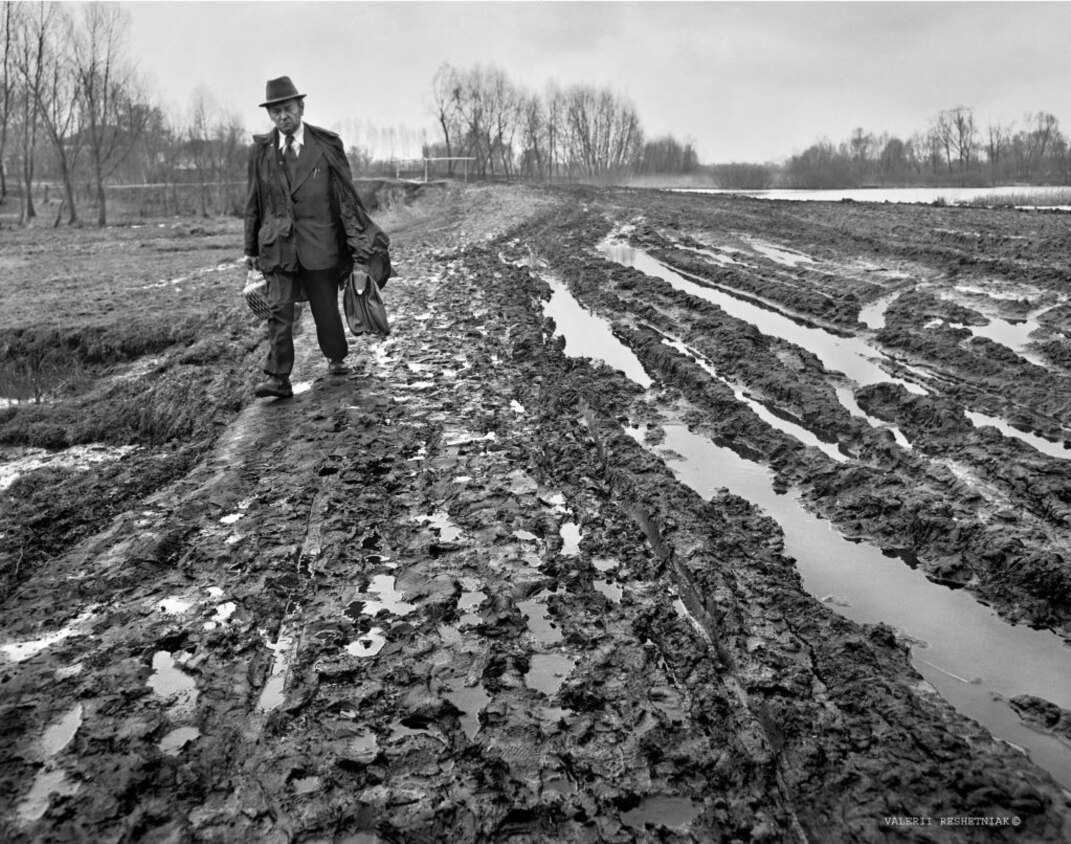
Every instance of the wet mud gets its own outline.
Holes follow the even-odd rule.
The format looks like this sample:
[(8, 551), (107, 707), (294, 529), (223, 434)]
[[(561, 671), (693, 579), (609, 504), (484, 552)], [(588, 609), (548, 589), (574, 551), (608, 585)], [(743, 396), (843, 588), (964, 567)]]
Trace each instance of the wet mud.
[[(811, 595), (777, 512), (715, 477), (692, 483), (682, 473), (688, 436), (730, 451), (843, 535), (923, 571), (935, 595), (950, 590), (1065, 643), (1071, 617), (1069, 461), (971, 420), (971, 411), (1063, 444), (1071, 422), (1058, 394), (1071, 374), (1051, 348), (1066, 347), (1066, 318), (1043, 310), (1034, 362), (969, 330), (1001, 314), (1010, 321), (1065, 302), (1067, 217), (918, 207), (809, 207), (647, 192), (478, 187), (419, 192), (388, 218), (398, 276), (383, 290), (394, 328), (388, 340), (351, 340), (350, 374), (329, 378), (308, 333), (299, 336), (294, 399), (256, 401), (223, 385), (255, 377), (258, 334), (236, 334), (200, 364), (180, 362), (190, 344), (157, 348), (173, 378), (194, 366), (216, 422), (153, 439), (135, 428), (120, 444), (143, 449), (50, 477), (58, 498), (70, 484), (88, 509), (113, 487), (124, 492), (76, 526), (40, 522), (4, 597), (0, 668), (0, 838), (21, 841), (909, 841), (1066, 841), (1070, 824), (1066, 703), (1053, 676), (996, 704), (1036, 734), (1056, 764), (994, 735), (924, 677), (911, 660), (925, 645), (890, 625), (847, 618), (836, 595)], [(888, 377), (863, 384), (800, 345), (768, 333), (670, 281), (623, 265), (604, 249), (608, 238), (641, 252), (690, 283), (715, 286), (806, 326), (873, 346), (873, 364)], [(47, 420), (74, 431), (61, 401), (53, 414), (17, 428), (21, 408), (0, 429), (10, 447), (28, 448)], [(6, 508), (44, 486), (48, 467), (27, 470), (4, 491)], [(608, 331), (583, 355), (567, 321), (589, 315)], [(189, 455), (171, 471), (149, 476), (145, 461), (164, 448)], [(92, 389), (76, 401), (108, 406)], [(20, 557), (5, 549), (6, 576)], [(932, 817), (929, 828), (896, 820)]]

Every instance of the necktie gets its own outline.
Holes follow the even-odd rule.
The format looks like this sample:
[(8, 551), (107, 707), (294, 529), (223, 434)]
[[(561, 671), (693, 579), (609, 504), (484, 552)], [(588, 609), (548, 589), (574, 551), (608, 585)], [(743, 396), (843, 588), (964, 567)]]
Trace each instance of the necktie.
[(290, 170), (296, 163), (298, 157), (293, 145), (294, 140), (292, 135), (286, 135), (284, 151), (284, 160)]

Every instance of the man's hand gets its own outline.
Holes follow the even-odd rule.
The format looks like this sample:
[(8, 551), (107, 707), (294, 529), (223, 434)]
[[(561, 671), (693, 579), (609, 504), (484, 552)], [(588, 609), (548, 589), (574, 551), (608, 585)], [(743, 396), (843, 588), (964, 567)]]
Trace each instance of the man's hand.
[(247, 271), (257, 269), (257, 258), (254, 256), (246, 255), (244, 258), (245, 267)]

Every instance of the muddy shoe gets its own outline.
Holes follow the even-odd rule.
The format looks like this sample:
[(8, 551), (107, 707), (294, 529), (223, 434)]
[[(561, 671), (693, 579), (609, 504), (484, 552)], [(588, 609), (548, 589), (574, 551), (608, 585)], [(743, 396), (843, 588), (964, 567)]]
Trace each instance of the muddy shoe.
[(328, 366), (328, 375), (342, 375), (348, 373), (349, 367), (341, 360), (330, 360)]
[(258, 397), (273, 397), (284, 398), (291, 397), (293, 393), (289, 379), (285, 377), (270, 376), (267, 380), (257, 384), (254, 388), (254, 394)]

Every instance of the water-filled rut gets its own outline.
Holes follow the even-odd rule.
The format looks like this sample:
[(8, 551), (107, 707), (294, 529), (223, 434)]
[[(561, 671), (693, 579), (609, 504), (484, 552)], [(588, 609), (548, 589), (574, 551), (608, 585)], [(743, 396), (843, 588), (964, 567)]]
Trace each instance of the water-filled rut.
[[(890, 624), (912, 647), (912, 662), (920, 673), (948, 702), (1004, 740), (1021, 748), (1065, 786), (1071, 789), (1071, 750), (1059, 738), (1027, 729), (1006, 701), (1018, 695), (1035, 695), (1066, 709), (1071, 708), (1071, 649), (1053, 632), (1009, 624), (966, 591), (949, 589), (928, 579), (924, 574), (866, 542), (849, 541), (830, 524), (807, 511), (797, 493), (777, 494), (771, 469), (743, 457), (678, 422), (669, 408), (658, 408), (656, 389), (647, 389), (646, 400), (663, 418), (664, 441), (656, 446), (648, 444), (642, 427), (630, 426), (626, 431), (665, 461), (681, 481), (706, 499), (721, 486), (754, 504), (777, 521), (785, 535), (786, 552), (795, 559), (806, 590), (844, 616), (862, 624)], [(577, 357), (591, 356), (618, 368), (644, 388), (658, 387), (647, 372), (636, 378), (636, 356), (614, 335), (608, 322), (577, 303), (563, 284), (554, 281), (552, 305), (545, 312), (556, 316), (557, 331), (565, 340), (565, 354)], [(590, 342), (592, 336), (601, 338), (594, 347)]]

